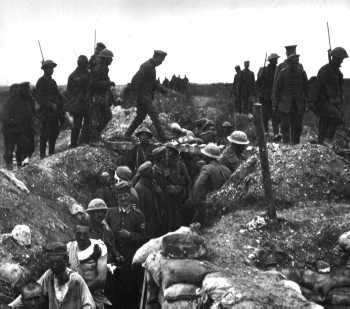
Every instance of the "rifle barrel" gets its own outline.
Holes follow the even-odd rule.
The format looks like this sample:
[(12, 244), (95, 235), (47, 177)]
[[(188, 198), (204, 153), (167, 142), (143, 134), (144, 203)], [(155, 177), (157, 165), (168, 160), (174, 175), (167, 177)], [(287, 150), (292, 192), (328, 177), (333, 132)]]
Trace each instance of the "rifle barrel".
[(44, 62), (44, 55), (43, 54), (41, 44), (39, 39), (38, 42), (38, 43), (41, 55), (42, 59), (42, 62)]

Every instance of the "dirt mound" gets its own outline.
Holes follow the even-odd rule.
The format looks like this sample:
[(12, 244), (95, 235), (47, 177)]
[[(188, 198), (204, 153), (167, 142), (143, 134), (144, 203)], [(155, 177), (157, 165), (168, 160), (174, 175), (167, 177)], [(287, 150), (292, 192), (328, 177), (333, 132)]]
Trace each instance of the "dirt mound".
[[(331, 149), (318, 145), (308, 144), (293, 146), (273, 144), (269, 144), (269, 158), (273, 189), (277, 203), (277, 205), (289, 205), (299, 201), (308, 200), (313, 200), (336, 199), (343, 198), (346, 193), (346, 185), (350, 180), (350, 168), (343, 158), (335, 154)], [(263, 200), (264, 194), (259, 157), (256, 149), (255, 153), (233, 174), (228, 182), (219, 190), (209, 197), (209, 202), (219, 205), (225, 208), (231, 208), (243, 202), (258, 203)]]
[[(0, 234), (10, 233), (16, 224), (26, 224), (31, 230), (31, 245), (26, 247), (19, 244), (12, 238), (5, 238), (0, 244), (0, 265), (7, 263), (13, 265), (17, 263), (32, 270), (37, 274), (43, 273), (44, 264), (39, 260), (42, 247), (49, 241), (53, 240), (67, 242), (72, 238), (72, 229), (74, 221), (67, 204), (60, 202), (60, 200), (74, 199), (84, 207), (93, 196), (98, 184), (98, 175), (103, 171), (113, 169), (117, 161), (117, 156), (104, 148), (84, 146), (69, 150), (44, 159), (13, 173), (8, 171), (0, 170), (0, 190), (1, 194), (0, 211)], [(7, 282), (9, 278), (4, 278), (0, 271), (0, 280)]]

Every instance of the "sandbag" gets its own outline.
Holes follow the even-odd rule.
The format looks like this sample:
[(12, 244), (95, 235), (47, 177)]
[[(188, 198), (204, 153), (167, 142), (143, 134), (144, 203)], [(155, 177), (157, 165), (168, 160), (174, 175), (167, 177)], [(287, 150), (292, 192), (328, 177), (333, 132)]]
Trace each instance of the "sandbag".
[(179, 283), (185, 283), (197, 285), (201, 285), (202, 281), (206, 274), (216, 271), (216, 267), (212, 264), (208, 262), (189, 259), (164, 259), (161, 263), (161, 272), (162, 286), (163, 290), (174, 284)]
[(194, 232), (188, 227), (184, 227), (182, 226), (177, 230), (173, 232), (170, 232), (160, 237), (151, 239), (137, 250), (133, 258), (132, 264), (141, 264), (145, 262), (147, 258), (150, 254), (161, 250), (162, 246), (162, 239), (166, 236), (174, 234), (190, 234)]
[(197, 259), (202, 258), (206, 255), (207, 251), (204, 241), (202, 237), (196, 234), (190, 233), (192, 234), (173, 234), (164, 236), (162, 240), (162, 251), (163, 255), (168, 257), (180, 259), (178, 258), (186, 258)]
[(178, 283), (180, 284), (176, 284), (172, 285), (166, 289), (165, 288), (164, 295), (164, 300), (168, 302), (174, 302), (182, 300), (194, 300), (200, 298), (200, 296), (196, 292), (199, 287), (195, 285), (191, 284), (190, 284)]
[(234, 282), (233, 278), (227, 274), (220, 272), (215, 272), (206, 275), (202, 283), (202, 287), (201, 291), (202, 295), (204, 293), (208, 296), (215, 302), (220, 301), (222, 298), (232, 286), (233, 286)]
[(161, 254), (160, 252), (156, 252), (149, 255), (143, 265), (146, 271), (149, 273), (153, 280), (157, 285), (159, 288), (161, 285), (161, 274), (162, 262), (164, 258)]

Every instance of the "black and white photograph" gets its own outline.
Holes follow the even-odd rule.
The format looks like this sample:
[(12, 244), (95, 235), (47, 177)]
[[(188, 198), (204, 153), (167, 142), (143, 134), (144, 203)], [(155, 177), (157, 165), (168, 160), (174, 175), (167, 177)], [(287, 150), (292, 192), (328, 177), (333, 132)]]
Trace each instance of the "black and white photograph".
[(0, 0), (0, 309), (230, 309), (294, 308), (325, 309), (350, 308), (350, 34), (350, 0)]

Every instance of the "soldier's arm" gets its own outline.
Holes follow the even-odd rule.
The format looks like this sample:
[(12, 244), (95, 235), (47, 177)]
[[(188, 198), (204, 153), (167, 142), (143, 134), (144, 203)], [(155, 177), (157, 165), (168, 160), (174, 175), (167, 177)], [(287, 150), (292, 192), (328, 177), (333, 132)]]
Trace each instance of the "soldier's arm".
[(206, 186), (209, 179), (209, 175), (205, 167), (203, 167), (197, 179), (194, 184), (192, 191), (192, 202), (196, 203), (204, 200), (206, 195)]
[(89, 282), (88, 286), (90, 290), (95, 290), (99, 289), (104, 288), (107, 276), (107, 259), (108, 255), (107, 253), (107, 249), (105, 245), (106, 244), (99, 244), (99, 245), (101, 249), (101, 256), (98, 258), (97, 263), (97, 275), (95, 279), (90, 282)]
[(47, 97), (47, 87), (45, 82), (43, 79), (39, 79), (37, 83), (36, 82), (36, 87), (37, 101), (40, 107), (49, 107), (49, 103)]

